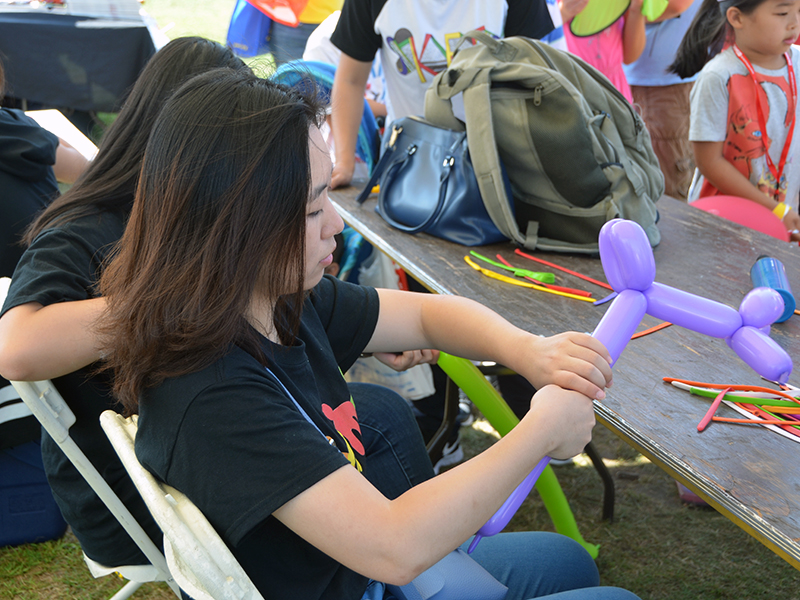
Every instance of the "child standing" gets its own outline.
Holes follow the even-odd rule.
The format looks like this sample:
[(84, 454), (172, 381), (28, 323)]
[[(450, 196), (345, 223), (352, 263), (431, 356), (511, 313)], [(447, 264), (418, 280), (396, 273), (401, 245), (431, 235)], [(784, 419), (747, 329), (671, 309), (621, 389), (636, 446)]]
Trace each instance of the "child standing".
[(705, 180), (700, 197), (721, 194), (747, 198), (768, 208), (781, 218), (795, 240), (800, 240), (800, 218), (797, 213), (800, 188), (800, 171), (797, 164), (800, 141), (794, 134), (797, 111), (797, 66), (800, 61), (800, 52), (792, 46), (799, 33), (800, 0), (705, 0), (682, 42), (672, 69), (684, 78), (701, 71), (691, 95), (691, 122), (689, 134), (697, 166)]

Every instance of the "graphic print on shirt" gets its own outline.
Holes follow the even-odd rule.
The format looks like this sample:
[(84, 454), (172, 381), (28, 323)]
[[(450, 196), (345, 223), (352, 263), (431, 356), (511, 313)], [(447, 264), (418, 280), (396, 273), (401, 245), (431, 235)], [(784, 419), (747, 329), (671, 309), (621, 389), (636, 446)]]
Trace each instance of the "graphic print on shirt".
[[(764, 85), (775, 86), (785, 100), (776, 110), (786, 107), (783, 116), (783, 125), (787, 127), (791, 122), (789, 85), (785, 78), (758, 74), (761, 85), (755, 87), (749, 75), (734, 74), (729, 78), (727, 86), (729, 95), (728, 126), (723, 152), (723, 156), (736, 167), (740, 173), (755, 183), (759, 190), (781, 202), (785, 200), (787, 183), (785, 172), (781, 176), (781, 181), (777, 183), (763, 158), (771, 144), (766, 132), (762, 131), (759, 124), (757, 94), (764, 113), (764, 119), (768, 124), (770, 117), (770, 111), (776, 111), (775, 102), (770, 102), (764, 89)], [(750, 177), (757, 168), (757, 178)], [(791, 162), (791, 157), (787, 158), (787, 167)]]
[[(416, 74), (421, 82), (425, 83), (447, 68), (451, 62), (456, 45), (462, 36), (460, 32), (444, 34), (443, 40), (439, 41), (431, 34), (426, 34), (421, 44), (414, 37), (408, 29), (402, 28), (397, 30), (394, 36), (386, 38), (386, 43), (398, 56), (396, 63), (397, 70), (402, 76)], [(489, 32), (496, 39), (500, 36)], [(481, 31), (485, 30), (484, 26), (479, 28)]]
[(350, 463), (361, 473), (362, 467), (356, 455), (365, 456), (365, 449), (360, 439), (361, 435), (360, 426), (357, 419), (356, 408), (351, 395), (349, 402), (344, 402), (334, 409), (326, 404), (322, 404), (321, 408), (323, 413), (333, 424), (335, 429), (344, 439), (348, 449), (347, 453), (343, 453)]

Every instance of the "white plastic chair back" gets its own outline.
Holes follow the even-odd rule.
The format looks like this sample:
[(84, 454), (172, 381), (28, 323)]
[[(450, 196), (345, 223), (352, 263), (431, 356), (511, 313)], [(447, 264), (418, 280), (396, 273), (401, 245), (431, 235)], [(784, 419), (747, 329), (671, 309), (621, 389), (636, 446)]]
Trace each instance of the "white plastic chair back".
[[(10, 384), (0, 388), (0, 423), (4, 423), (10, 421), (30, 416), (32, 414), (30, 410), (21, 400), (19, 394), (13, 386)], [(20, 400), (17, 402), (13, 401)]]
[(165, 554), (170, 570), (182, 589), (195, 600), (264, 600), (226, 545), (199, 509), (181, 492), (156, 480), (151, 473), (142, 467), (135, 455), (134, 445), (137, 428), (136, 416), (127, 419), (109, 409), (101, 415), (100, 422), (125, 467), (164, 534)]
[(11, 280), (9, 277), (2, 277), (0, 280), (0, 307), (4, 303), (10, 286)]
[(85, 557), (92, 574), (96, 577), (112, 572), (118, 572), (131, 582), (114, 598), (118, 600), (128, 597), (144, 581), (165, 581), (180, 599), (180, 590), (170, 573), (165, 558), (112, 489), (69, 435), (69, 429), (76, 421), (74, 414), (50, 380), (31, 382), (12, 381), (11, 383), (29, 409), (100, 498), (142, 551), (151, 564), (144, 569), (129, 569), (125, 566), (103, 566)]

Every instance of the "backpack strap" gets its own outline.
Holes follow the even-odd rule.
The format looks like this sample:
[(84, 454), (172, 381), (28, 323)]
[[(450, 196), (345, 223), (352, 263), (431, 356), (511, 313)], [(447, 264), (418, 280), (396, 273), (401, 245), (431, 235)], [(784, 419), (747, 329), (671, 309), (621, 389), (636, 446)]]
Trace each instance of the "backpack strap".
[[(426, 118), (436, 123), (453, 128), (457, 124), (460, 131), (465, 126), (453, 116), (451, 97), (463, 91), (470, 157), (486, 211), (495, 225), (506, 237), (519, 244), (525, 245), (526, 239), (520, 232), (510, 205), (495, 141), (493, 121), (491, 117), (491, 68), (473, 68), (465, 70), (449, 69), (437, 75), (426, 94), (425, 107)], [(516, 49), (500, 40), (496, 40), (486, 32), (474, 30), (464, 35), (464, 39), (474, 38), (489, 47), (492, 54), (506, 60), (516, 55)]]
[(520, 232), (511, 206), (508, 200), (509, 195), (505, 185), (495, 139), (494, 123), (491, 117), (491, 103), (490, 99), (491, 83), (489, 70), (484, 70), (464, 92), (464, 102), (467, 125), (470, 156), (485, 208), (490, 217), (501, 232), (514, 242), (525, 245), (525, 238)]

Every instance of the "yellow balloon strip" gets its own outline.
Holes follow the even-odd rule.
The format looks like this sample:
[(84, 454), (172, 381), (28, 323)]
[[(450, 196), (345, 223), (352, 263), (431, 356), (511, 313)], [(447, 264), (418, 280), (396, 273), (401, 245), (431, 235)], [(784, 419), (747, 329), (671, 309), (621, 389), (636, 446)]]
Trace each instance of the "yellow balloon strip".
[(483, 268), (477, 264), (467, 255), (463, 258), (471, 267), (488, 277), (510, 284), (533, 289), (556, 295), (583, 301), (593, 303), (594, 299), (549, 289), (532, 283), (515, 279)]

